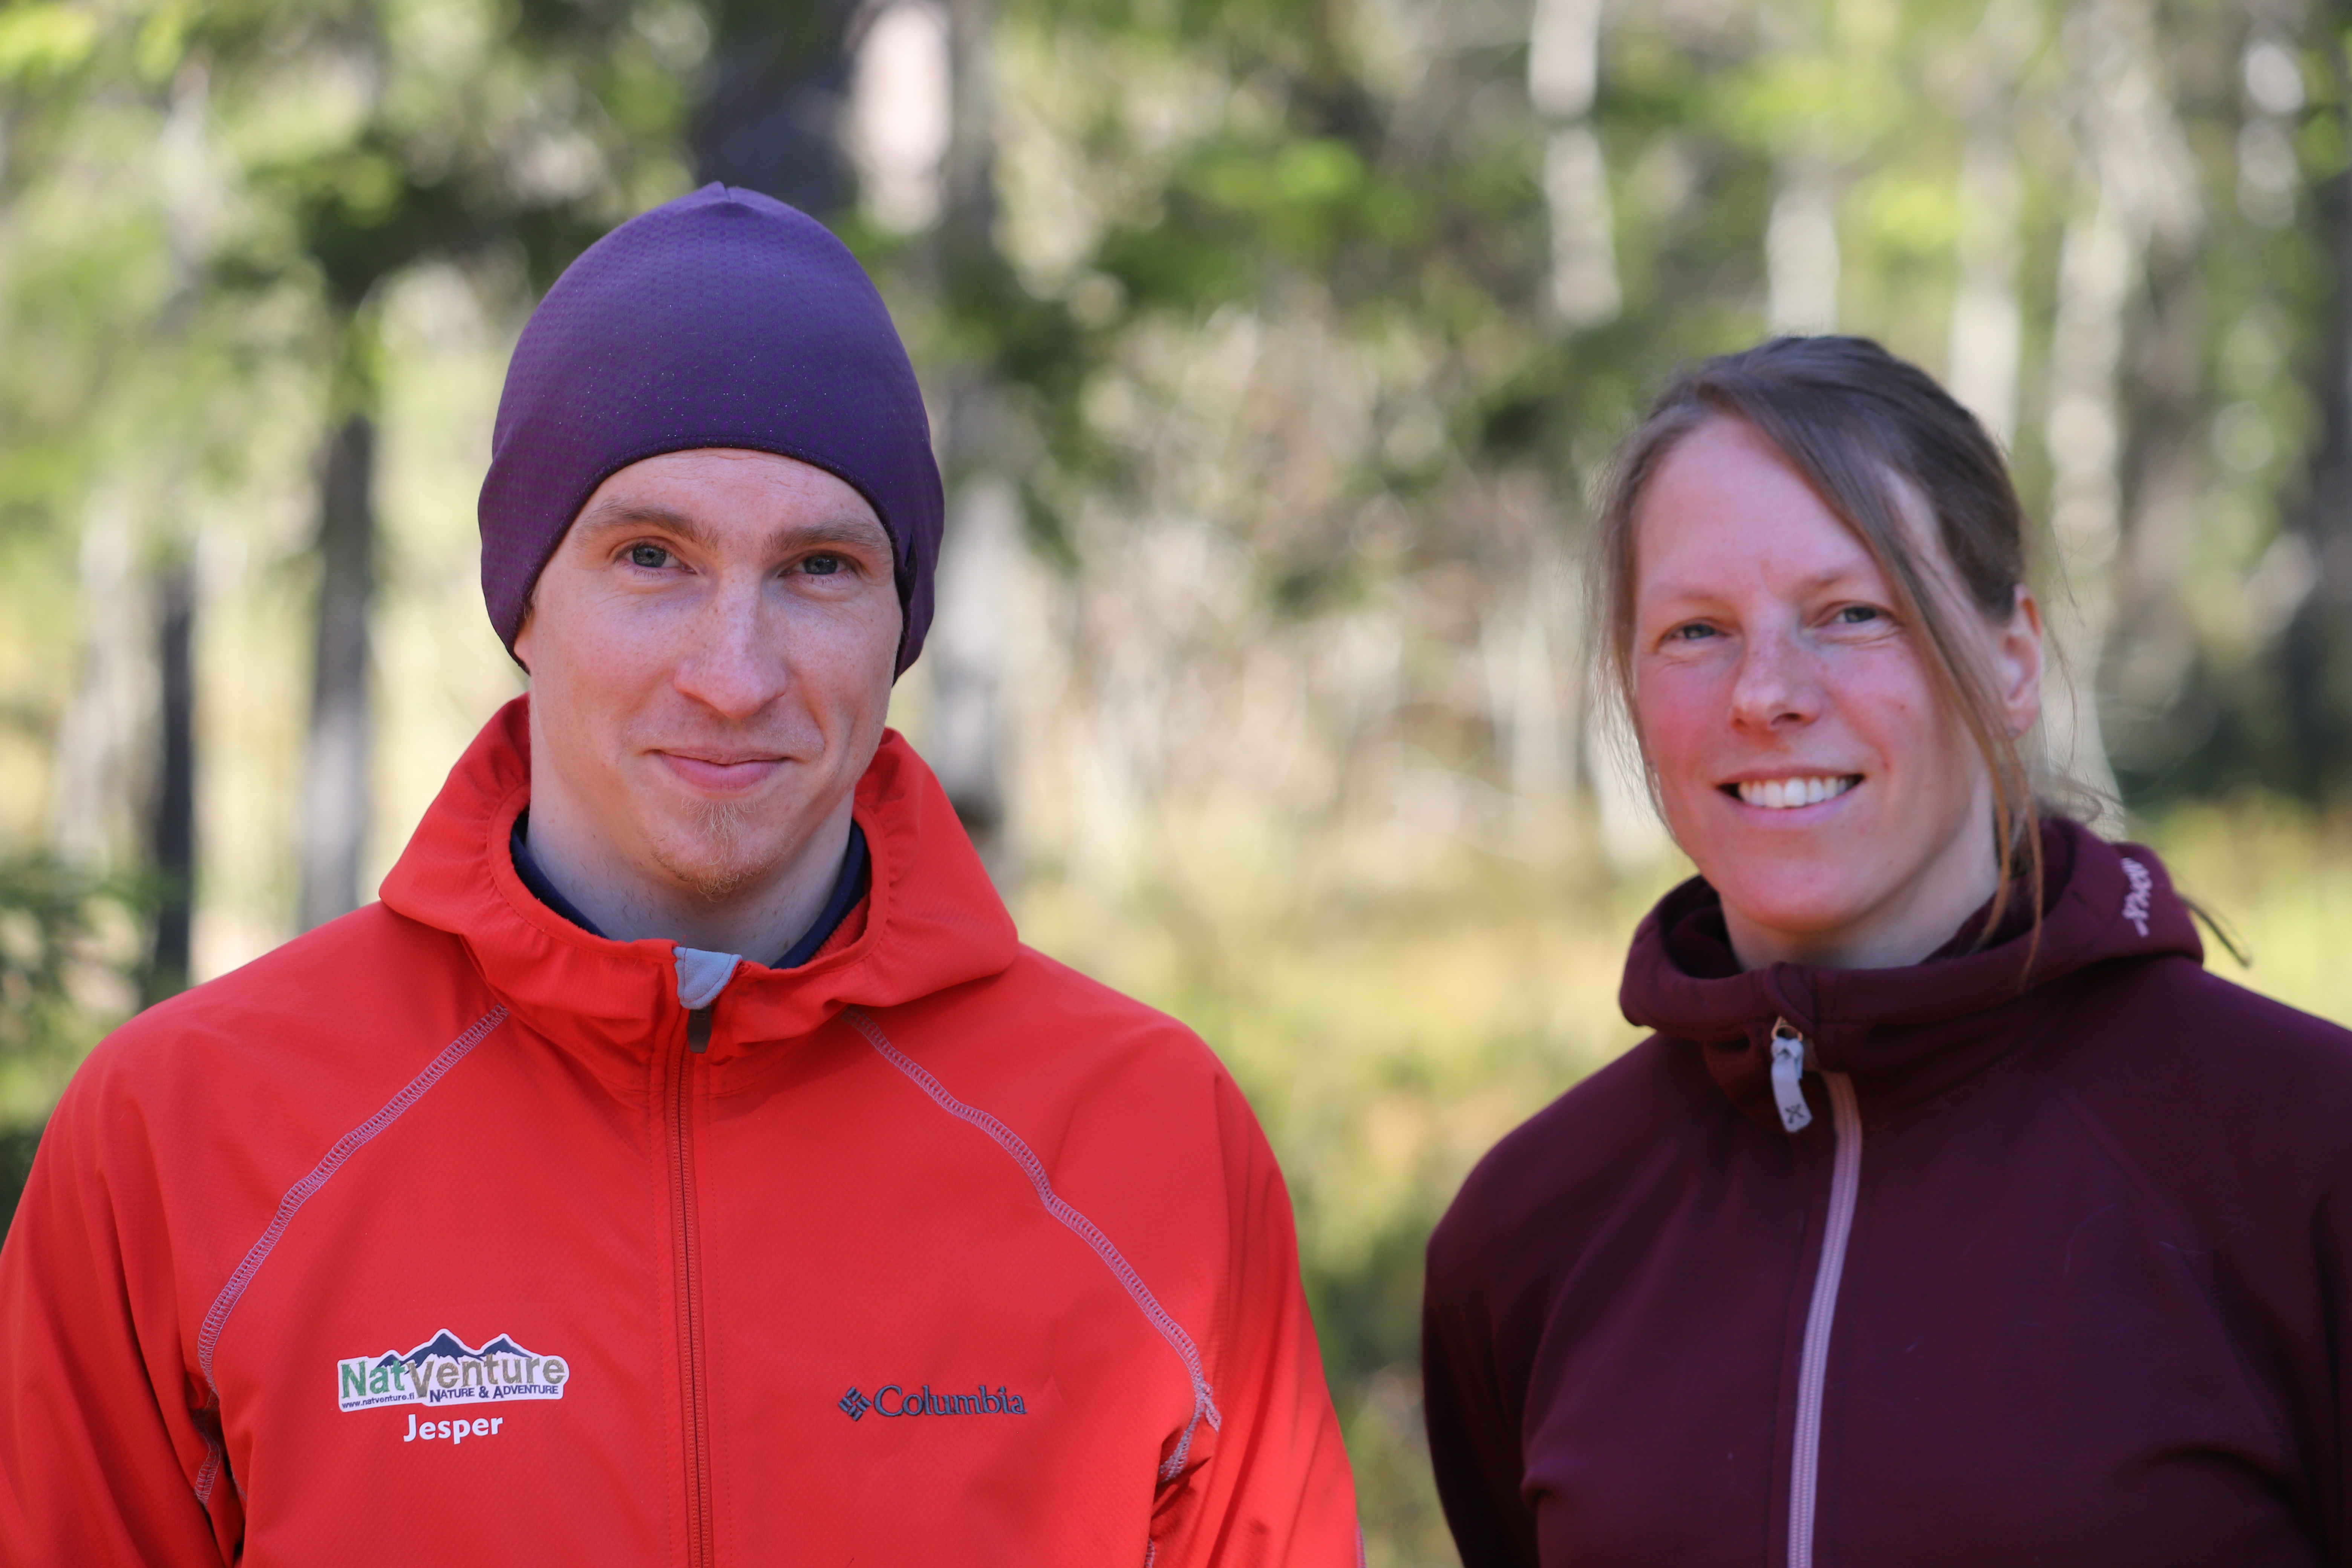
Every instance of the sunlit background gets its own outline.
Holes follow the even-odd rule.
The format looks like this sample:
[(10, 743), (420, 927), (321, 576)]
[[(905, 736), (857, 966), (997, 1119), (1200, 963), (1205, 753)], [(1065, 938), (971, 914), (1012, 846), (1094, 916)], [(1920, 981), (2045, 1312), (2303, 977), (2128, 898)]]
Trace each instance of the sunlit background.
[(5, 1204), (65, 1075), (111, 1023), (365, 900), (482, 719), (521, 686), (479, 606), (472, 512), (506, 354), (538, 290), (604, 227), (710, 177), (768, 190), (820, 214), (872, 268), (925, 374), (951, 500), (940, 624), (894, 714), (947, 780), (1033, 942), (1191, 1021), (1248, 1088), (1293, 1183), (1307, 1273), (1378, 1564), (1451, 1563), (1421, 1447), (1414, 1347), (1422, 1241), (1469, 1163), (1499, 1134), (1633, 1037), (1613, 1005), (1622, 948), (1646, 903), (1680, 874), (1585, 680), (1581, 545), (1605, 454), (1672, 365), (1780, 330), (1868, 332), (1941, 374), (2010, 446), (2043, 536), (2041, 577), (2064, 656), (2044, 737), (2055, 763), (2114, 798), (2255, 956), (2248, 984), (2352, 1020), (2352, 220), (2345, 6), (2287, 0), (15, 0), (0, 5), (0, 1164)]

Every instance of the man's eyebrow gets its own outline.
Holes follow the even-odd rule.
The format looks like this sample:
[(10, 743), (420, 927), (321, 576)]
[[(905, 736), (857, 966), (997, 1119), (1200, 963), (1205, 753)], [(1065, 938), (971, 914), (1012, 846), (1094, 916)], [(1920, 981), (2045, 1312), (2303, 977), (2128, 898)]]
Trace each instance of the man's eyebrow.
[[(714, 551), (719, 545), (716, 534), (697, 517), (657, 503), (616, 500), (599, 506), (580, 519), (580, 527), (601, 530), (653, 525), (698, 548)], [(876, 519), (854, 516), (841, 516), (788, 524), (767, 536), (762, 544), (769, 552), (827, 544), (892, 547), (888, 532)]]
[(584, 528), (614, 529), (635, 526), (653, 526), (670, 531), (690, 543), (709, 549), (716, 544), (716, 536), (695, 517), (656, 503), (617, 500), (600, 504), (582, 515), (577, 525)]

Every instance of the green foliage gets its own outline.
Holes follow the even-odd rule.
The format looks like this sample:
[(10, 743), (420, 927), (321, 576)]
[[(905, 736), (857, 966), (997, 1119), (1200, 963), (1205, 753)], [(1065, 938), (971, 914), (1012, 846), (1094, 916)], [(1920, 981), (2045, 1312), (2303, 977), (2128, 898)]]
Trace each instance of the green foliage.
[(34, 856), (0, 862), (0, 1054), (19, 1058), (67, 1051), (86, 1041), (86, 1026), (73, 984), (77, 971), (90, 962), (105, 905), (123, 907), (130, 903), (121, 886), (69, 868), (47, 856)]
[(4, 1231), (31, 1163), (47, 1107), (69, 1072), (105, 1029), (130, 1009), (131, 960), (125, 939), (138, 930), (142, 896), (121, 882), (77, 870), (46, 856), (20, 856), (0, 861), (0, 1231)]

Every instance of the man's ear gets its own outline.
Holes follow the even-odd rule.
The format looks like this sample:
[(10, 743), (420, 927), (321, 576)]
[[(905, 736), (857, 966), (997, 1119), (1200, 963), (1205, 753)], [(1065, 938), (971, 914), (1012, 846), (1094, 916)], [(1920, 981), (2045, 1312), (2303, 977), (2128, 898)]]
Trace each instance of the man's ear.
[(530, 672), (530, 639), (535, 616), (536, 582), (524, 605), (521, 620), (511, 645), (511, 655), (524, 669), (527, 677)]

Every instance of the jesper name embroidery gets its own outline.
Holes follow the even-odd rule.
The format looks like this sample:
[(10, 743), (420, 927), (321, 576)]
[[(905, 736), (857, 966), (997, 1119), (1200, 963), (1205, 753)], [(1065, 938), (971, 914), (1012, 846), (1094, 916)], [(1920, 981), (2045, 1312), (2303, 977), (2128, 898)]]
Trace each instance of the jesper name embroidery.
[(973, 1394), (935, 1394), (927, 1384), (911, 1394), (900, 1385), (891, 1384), (877, 1388), (870, 1399), (854, 1385), (835, 1404), (854, 1421), (861, 1420), (869, 1412), (886, 1418), (993, 1415), (1025, 1415), (1023, 1397), (1001, 1385), (992, 1391), (980, 1384)]
[(380, 1356), (347, 1359), (337, 1363), (338, 1407), (345, 1412), (410, 1404), (440, 1405), (520, 1400), (561, 1400), (572, 1374), (567, 1359), (531, 1352), (502, 1333), (478, 1349), (467, 1345), (446, 1329), (405, 1354), (389, 1351)]

